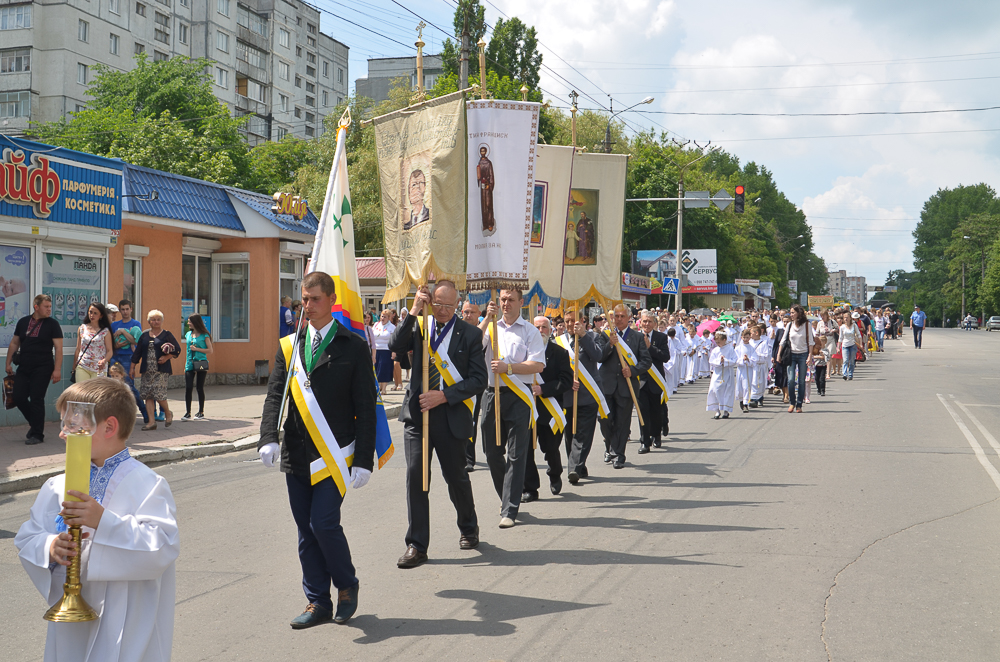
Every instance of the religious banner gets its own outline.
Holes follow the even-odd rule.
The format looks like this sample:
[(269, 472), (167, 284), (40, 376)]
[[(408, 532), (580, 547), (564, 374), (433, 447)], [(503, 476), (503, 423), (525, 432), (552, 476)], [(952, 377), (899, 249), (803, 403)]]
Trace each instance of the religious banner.
[(564, 307), (583, 307), (592, 299), (607, 311), (621, 300), (621, 253), (626, 177), (627, 156), (583, 153), (575, 155), (573, 165), (573, 178), (567, 217), (563, 257), (564, 270), (562, 295)]
[(467, 283), (469, 289), (499, 289), (501, 285), (528, 286), (529, 247), (533, 207), (539, 104), (504, 100), (482, 100), (468, 102), (467, 112), (468, 190)]
[(566, 220), (572, 177), (572, 171), (575, 148), (564, 146), (538, 145), (536, 154), (534, 191), (530, 239), (528, 276), (531, 287), (524, 297), (528, 302), (536, 295), (542, 303), (553, 296), (557, 300), (561, 296), (564, 262), (563, 258), (566, 236)]
[(465, 167), (465, 102), (463, 93), (454, 93), (374, 119), (381, 189), (386, 261), (386, 292), (382, 302), (395, 301), (406, 297), (412, 286), (424, 285), (432, 272), (437, 280), (450, 279), (461, 289), (465, 287), (466, 192)]

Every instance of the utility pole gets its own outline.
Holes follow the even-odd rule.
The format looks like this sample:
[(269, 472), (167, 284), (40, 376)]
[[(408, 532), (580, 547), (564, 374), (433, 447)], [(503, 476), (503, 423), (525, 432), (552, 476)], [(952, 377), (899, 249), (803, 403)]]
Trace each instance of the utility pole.
[(674, 298), (675, 300), (674, 313), (680, 312), (682, 301), (683, 282), (682, 279), (682, 251), (683, 215), (684, 205), (683, 201), (684, 195), (684, 172), (685, 168), (681, 168), (678, 187), (677, 239), (676, 258), (676, 268), (677, 290)]
[(468, 63), (470, 50), (469, 39), (470, 37), (468, 27), (468, 10), (466, 7), (463, 23), (463, 29), (461, 37), (460, 69), (459, 72), (459, 89), (463, 90), (468, 88), (468, 73), (469, 75)]
[(966, 265), (963, 261), (962, 268), (962, 311), (961, 316), (962, 320), (961, 324), (964, 325), (966, 316), (966, 291), (965, 293), (966, 285)]

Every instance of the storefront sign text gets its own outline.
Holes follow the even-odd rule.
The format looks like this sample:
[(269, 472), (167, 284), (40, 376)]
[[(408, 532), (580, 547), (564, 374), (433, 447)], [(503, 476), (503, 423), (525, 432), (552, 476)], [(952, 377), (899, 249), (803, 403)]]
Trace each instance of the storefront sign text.
[(272, 212), (276, 214), (283, 214), (290, 215), (300, 220), (306, 216), (308, 212), (307, 201), (298, 196), (287, 193), (280, 192), (273, 195), (275, 203), (272, 207)]

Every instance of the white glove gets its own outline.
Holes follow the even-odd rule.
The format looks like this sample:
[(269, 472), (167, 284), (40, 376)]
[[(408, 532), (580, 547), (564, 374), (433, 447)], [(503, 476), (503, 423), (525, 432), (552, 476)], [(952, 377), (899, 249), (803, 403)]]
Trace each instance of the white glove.
[(279, 456), (280, 448), (279, 444), (272, 442), (267, 444), (258, 450), (261, 459), (264, 466), (270, 468), (275, 466), (275, 459)]
[(360, 467), (352, 467), (351, 474), (352, 487), (355, 489), (359, 489), (365, 486), (368, 482), (371, 475), (371, 471)]

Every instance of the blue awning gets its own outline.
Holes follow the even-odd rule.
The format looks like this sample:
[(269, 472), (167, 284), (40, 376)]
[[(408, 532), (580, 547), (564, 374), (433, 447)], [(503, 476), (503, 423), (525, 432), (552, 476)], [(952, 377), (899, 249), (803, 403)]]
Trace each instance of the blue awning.
[(123, 205), (124, 211), (156, 217), (200, 224), (216, 228), (243, 232), (245, 229), (226, 193), (226, 188), (217, 184), (138, 166), (126, 164), (124, 171), (125, 183), (124, 187), (126, 195), (145, 195), (154, 190), (158, 193), (158, 200), (141, 200), (134, 197), (125, 197)]
[(717, 294), (725, 294), (736, 295), (740, 293), (737, 287), (734, 283), (719, 283), (717, 286)]
[(286, 214), (275, 214), (270, 210), (274, 202), (272, 197), (257, 193), (228, 187), (229, 192), (262, 216), (270, 221), (279, 228), (283, 230), (314, 236), (318, 227), (318, 220), (310, 208), (307, 213), (301, 220)]

